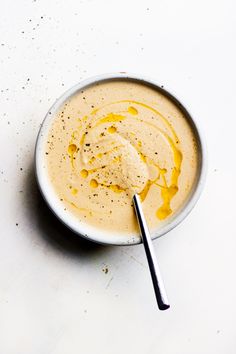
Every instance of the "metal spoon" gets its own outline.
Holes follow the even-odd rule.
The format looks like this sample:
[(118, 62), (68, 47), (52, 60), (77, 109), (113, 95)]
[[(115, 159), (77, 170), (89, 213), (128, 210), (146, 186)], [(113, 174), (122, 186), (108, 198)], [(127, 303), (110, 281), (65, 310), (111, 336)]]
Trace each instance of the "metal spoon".
[(167, 310), (170, 306), (167, 297), (160, 271), (157, 261), (151, 238), (145, 218), (143, 212), (141, 202), (139, 197), (136, 193), (133, 198), (134, 207), (139, 226), (141, 235), (147, 258), (152, 279), (154, 289), (159, 310)]

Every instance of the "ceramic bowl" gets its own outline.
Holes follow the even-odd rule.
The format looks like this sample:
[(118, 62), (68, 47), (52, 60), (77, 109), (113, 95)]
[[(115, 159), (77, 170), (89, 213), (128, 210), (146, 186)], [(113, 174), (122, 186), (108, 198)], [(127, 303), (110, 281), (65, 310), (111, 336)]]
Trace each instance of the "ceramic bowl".
[(197, 123), (189, 112), (171, 92), (167, 91), (151, 80), (137, 76), (124, 73), (115, 73), (92, 77), (76, 85), (64, 93), (53, 105), (48, 112), (41, 126), (36, 143), (35, 154), (35, 165), (37, 181), (41, 192), (48, 205), (55, 215), (69, 228), (78, 235), (99, 243), (117, 245), (133, 245), (141, 242), (141, 238), (135, 235), (129, 235), (97, 229), (94, 227), (78, 220), (72, 213), (64, 210), (64, 206), (59, 200), (49, 179), (45, 162), (45, 147), (47, 136), (56, 112), (60, 109), (67, 100), (77, 92), (97, 83), (107, 81), (111, 81), (115, 79), (120, 79), (143, 83), (157, 90), (172, 100), (184, 113), (196, 135), (198, 145), (199, 167), (195, 185), (189, 197), (180, 210), (171, 217), (151, 235), (153, 239), (162, 236), (178, 225), (187, 216), (194, 206), (198, 199), (202, 190), (205, 178), (206, 170), (206, 150), (204, 140)]

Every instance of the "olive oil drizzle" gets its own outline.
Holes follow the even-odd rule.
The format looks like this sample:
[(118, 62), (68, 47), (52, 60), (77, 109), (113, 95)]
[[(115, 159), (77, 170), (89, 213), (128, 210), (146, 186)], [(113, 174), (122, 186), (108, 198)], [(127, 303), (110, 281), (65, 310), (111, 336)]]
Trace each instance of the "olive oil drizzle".
[[(144, 201), (148, 194), (151, 187), (154, 186), (161, 189), (162, 205), (157, 209), (156, 214), (158, 219), (163, 220), (172, 213), (171, 205), (171, 201), (178, 191), (178, 180), (181, 172), (182, 154), (179, 148), (179, 140), (177, 135), (171, 124), (166, 117), (162, 115), (159, 111), (145, 103), (133, 100), (120, 100), (102, 106), (93, 110), (92, 111), (89, 116), (82, 117), (79, 122), (85, 122), (85, 128), (82, 133), (79, 143), (80, 147), (78, 148), (76, 143), (78, 143), (77, 134), (73, 133), (71, 137), (70, 145), (68, 147), (68, 153), (70, 157), (72, 169), (75, 169), (74, 161), (77, 157), (78, 150), (81, 155), (86, 145), (86, 135), (92, 130), (97, 127), (104, 124), (111, 123), (107, 130), (108, 134), (119, 134), (116, 123), (121, 123), (128, 118), (125, 114), (125, 111), (122, 111), (123, 115), (110, 112), (100, 118), (99, 112), (106, 107), (121, 103), (127, 103), (128, 105), (126, 113), (134, 119), (157, 130), (165, 138), (168, 143), (173, 155), (174, 167), (171, 172), (170, 184), (168, 186), (165, 174), (167, 171), (159, 166), (151, 159), (143, 154), (141, 150), (142, 143), (140, 140), (136, 146), (135, 146), (129, 142), (136, 150), (143, 162), (151, 164), (155, 166), (157, 170), (157, 177), (152, 180), (149, 179), (143, 189), (139, 194), (142, 201)], [(141, 107), (150, 111), (160, 118), (165, 126), (165, 130), (150, 122), (143, 121), (139, 116), (138, 107)], [(115, 193), (119, 193), (126, 192), (127, 188), (123, 188), (116, 184), (109, 184), (101, 183), (93, 178), (90, 181), (91, 188), (107, 188), (111, 190)], [(86, 178), (90, 175), (107, 166), (102, 166), (97, 168), (89, 169), (82, 168), (80, 173), (83, 178)], [(104, 152), (100, 152), (91, 158), (90, 163), (91, 163), (99, 159), (105, 154), (111, 153), (115, 149), (119, 149), (119, 147)], [(117, 159), (112, 162), (115, 163), (119, 160)]]

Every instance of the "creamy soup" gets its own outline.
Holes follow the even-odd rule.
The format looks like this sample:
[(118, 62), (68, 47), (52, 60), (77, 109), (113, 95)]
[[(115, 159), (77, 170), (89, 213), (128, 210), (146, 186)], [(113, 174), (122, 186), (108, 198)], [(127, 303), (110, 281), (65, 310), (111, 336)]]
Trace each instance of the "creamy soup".
[(149, 226), (152, 230), (159, 227), (178, 211), (183, 205), (189, 196), (196, 180), (198, 164), (198, 154), (196, 137), (188, 121), (178, 105), (162, 93), (153, 88), (135, 81), (121, 80), (105, 81), (91, 86), (78, 92), (64, 104), (54, 117), (49, 133), (45, 149), (45, 157), (49, 177), (60, 202), (64, 205), (64, 209), (74, 214), (80, 220), (101, 229), (125, 233), (136, 233), (138, 229), (133, 207), (132, 198), (135, 192), (140, 195), (145, 215)]

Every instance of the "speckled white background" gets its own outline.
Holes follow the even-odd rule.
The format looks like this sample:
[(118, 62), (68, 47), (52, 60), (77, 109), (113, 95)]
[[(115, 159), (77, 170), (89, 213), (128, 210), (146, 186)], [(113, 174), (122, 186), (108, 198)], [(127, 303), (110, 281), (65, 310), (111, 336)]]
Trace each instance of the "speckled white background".
[[(236, 31), (235, 18), (236, 8), (234, 0), (162, 1), (102, 0), (98, 1), (60, 0), (1, 0), (0, 5), (0, 232), (1, 237), (0, 256), (0, 354), (73, 354), (117, 354), (124, 353), (149, 354), (236, 354), (236, 287), (235, 280), (236, 258), (235, 206), (236, 195), (235, 188), (236, 167), (235, 160), (235, 121), (236, 53), (235, 49)], [(83, 79), (96, 74), (115, 71), (129, 71), (149, 76), (168, 89), (172, 89), (187, 106), (204, 128), (209, 152), (209, 171), (205, 190), (193, 212), (180, 226), (161, 239), (154, 241), (172, 308), (164, 313), (157, 310), (147, 266), (142, 246), (114, 248), (97, 246), (75, 238), (51, 215), (37, 191), (33, 170), (34, 145), (39, 126), (48, 108), (65, 90)], [(109, 270), (106, 275), (102, 269), (107, 266)]]

